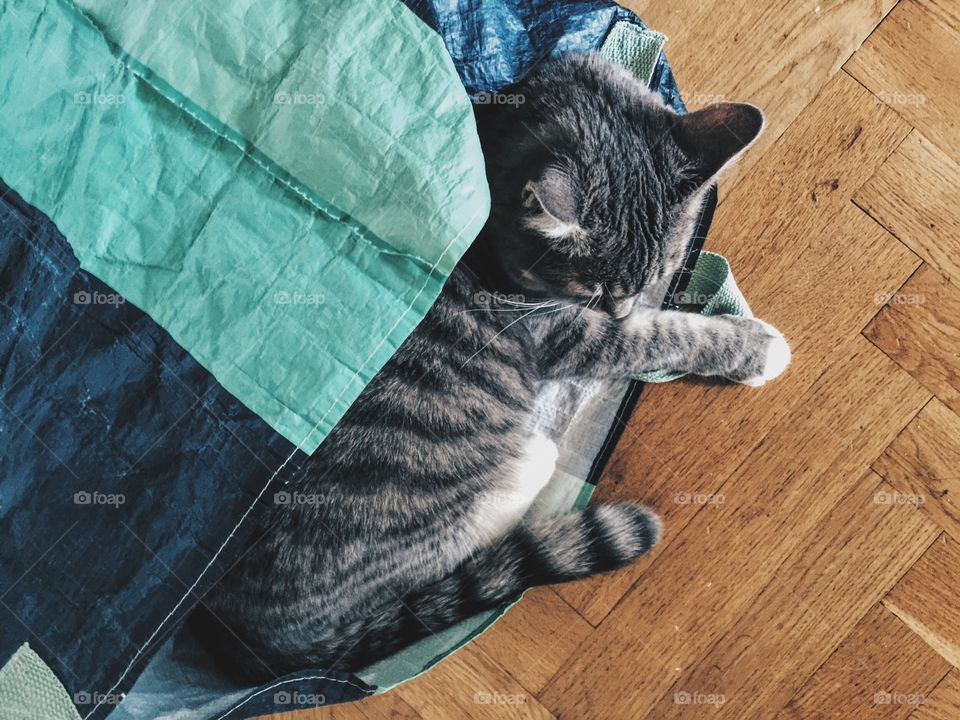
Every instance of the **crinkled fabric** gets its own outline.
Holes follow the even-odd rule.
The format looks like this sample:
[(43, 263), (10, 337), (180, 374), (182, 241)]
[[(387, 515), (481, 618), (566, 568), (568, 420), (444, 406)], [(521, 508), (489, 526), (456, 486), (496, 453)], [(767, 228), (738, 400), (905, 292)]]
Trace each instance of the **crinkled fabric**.
[(149, 315), (237, 398), (300, 449), (312, 453), (365, 386), (426, 314), (449, 274), (485, 222), (490, 200), (472, 109), (440, 40), (397, 0), (312, 0), (308, 2), (234, 0), (216, 12), (193, 0), (118, 3), (108, 0), (0, 0), (0, 43), (12, 59), (0, 66), (0, 149), (3, 177), (29, 202), (48, 214), (66, 236), (82, 266)]
[[(451, 2), (440, 0), (403, 0), (424, 22), (439, 33), (470, 96), (498, 91), (519, 81), (538, 61), (572, 52), (593, 51), (599, 49), (616, 23), (623, 21), (646, 27), (635, 14), (609, 0), (573, 0), (562, 2), (550, 0), (462, 0)], [(650, 86), (660, 92), (667, 103), (681, 112), (685, 110), (676, 82), (665, 57), (661, 55), (650, 80)]]
[[(26, 641), (61, 681), (83, 717), (157, 720), (247, 717), (362, 698), (376, 689), (355, 676), (306, 671), (259, 688), (236, 686), (218, 675), (215, 665), (180, 630), (183, 618), (247, 543), (252, 520), (283, 482), (302, 465), (307, 455), (230, 392), (160, 324), (80, 266), (70, 244), (49, 218), (0, 184), (0, 538), (0, 584), (5, 592), (0, 610), (0, 664)], [(408, 1), (410, 8), (437, 32), (451, 56), (468, 95), (499, 90), (516, 81), (543, 56), (599, 48), (616, 21), (640, 22), (614, 3), (491, 0), (451, 2)], [(679, 111), (683, 105), (665, 58), (660, 57), (650, 83)], [(37, 173), (71, 158), (37, 153)], [(11, 0), (0, 0), (2, 12), (17, 12)], [(287, 17), (283, 3), (275, 2), (276, 19)]]

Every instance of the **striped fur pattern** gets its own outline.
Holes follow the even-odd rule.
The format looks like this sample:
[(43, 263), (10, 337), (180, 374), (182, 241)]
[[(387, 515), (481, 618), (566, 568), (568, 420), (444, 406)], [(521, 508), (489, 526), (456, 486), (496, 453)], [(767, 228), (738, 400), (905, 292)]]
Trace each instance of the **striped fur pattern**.
[(599, 505), (544, 521), (524, 522), (524, 512), (554, 472), (556, 445), (528, 428), (539, 384), (549, 378), (613, 378), (650, 370), (677, 369), (757, 384), (771, 373), (770, 357), (783, 337), (761, 321), (632, 309), (634, 298), (680, 266), (708, 183), (759, 132), (763, 117), (751, 106), (728, 106), (710, 116), (677, 116), (626, 72), (588, 54), (541, 64), (517, 89), (525, 103), (478, 108), (478, 123), (487, 159), (494, 208), (483, 233), (454, 272), (431, 312), (369, 385), (297, 477), (276, 496), (253, 543), (207, 597), (193, 620), (197, 634), (230, 670), (256, 681), (307, 668), (354, 670), (479, 611), (500, 606), (530, 586), (573, 580), (624, 566), (656, 544), (661, 525), (652, 513), (635, 504)]

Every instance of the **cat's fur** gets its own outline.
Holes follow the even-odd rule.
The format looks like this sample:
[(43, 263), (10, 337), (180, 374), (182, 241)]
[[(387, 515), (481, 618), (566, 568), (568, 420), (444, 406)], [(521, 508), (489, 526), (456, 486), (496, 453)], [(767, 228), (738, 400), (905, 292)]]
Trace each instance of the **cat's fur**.
[(680, 118), (627, 72), (589, 54), (541, 64), (517, 89), (526, 102), (477, 110), (493, 201), (491, 219), (423, 322), (369, 385), (286, 491), (299, 501), (272, 506), (257, 539), (210, 595), (195, 627), (226, 664), (254, 680), (308, 667), (355, 669), (476, 612), (502, 604), (530, 586), (572, 580), (623, 566), (655, 545), (661, 526), (653, 513), (633, 504), (597, 505), (545, 521), (523, 524), (520, 517), (553, 473), (557, 450), (551, 441), (526, 429), (540, 381), (558, 378), (622, 378), (638, 372), (675, 369), (757, 385), (783, 370), (790, 356), (781, 334), (758, 320), (631, 308), (633, 298), (681, 266), (700, 207), (712, 178), (760, 133), (763, 116), (752, 106), (723, 104)]

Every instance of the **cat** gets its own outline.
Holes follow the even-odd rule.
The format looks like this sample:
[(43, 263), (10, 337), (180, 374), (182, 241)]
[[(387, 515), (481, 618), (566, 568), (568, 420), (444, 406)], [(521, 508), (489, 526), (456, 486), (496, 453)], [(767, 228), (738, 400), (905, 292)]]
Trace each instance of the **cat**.
[(525, 102), (476, 107), (492, 201), (490, 220), (451, 276), (428, 315), (366, 388), (285, 491), (311, 502), (273, 504), (241, 559), (209, 593), (192, 621), (197, 634), (230, 672), (255, 682), (305, 668), (356, 670), (479, 611), (500, 606), (531, 586), (568, 581), (623, 567), (655, 545), (662, 530), (657, 516), (638, 504), (596, 504), (546, 520), (523, 522), (525, 511), (553, 474), (558, 449), (549, 439), (526, 429), (541, 381), (561, 378), (622, 378), (647, 371), (678, 370), (759, 386), (786, 369), (791, 353), (781, 333), (761, 320), (634, 307), (636, 297), (679, 269), (687, 253), (695, 222), (713, 180), (762, 132), (763, 114), (752, 105), (724, 103), (678, 116), (627, 71), (595, 54), (576, 54), (541, 63), (511, 92)]

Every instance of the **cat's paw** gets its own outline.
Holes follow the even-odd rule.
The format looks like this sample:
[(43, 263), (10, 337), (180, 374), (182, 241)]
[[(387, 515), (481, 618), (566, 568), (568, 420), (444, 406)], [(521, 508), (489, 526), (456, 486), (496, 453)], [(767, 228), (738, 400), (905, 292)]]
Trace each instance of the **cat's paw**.
[(791, 351), (788, 343), (782, 333), (770, 324), (758, 319), (751, 319), (752, 329), (750, 341), (756, 345), (749, 362), (738, 377), (731, 378), (742, 384), (758, 387), (783, 373), (789, 365), (791, 358)]

